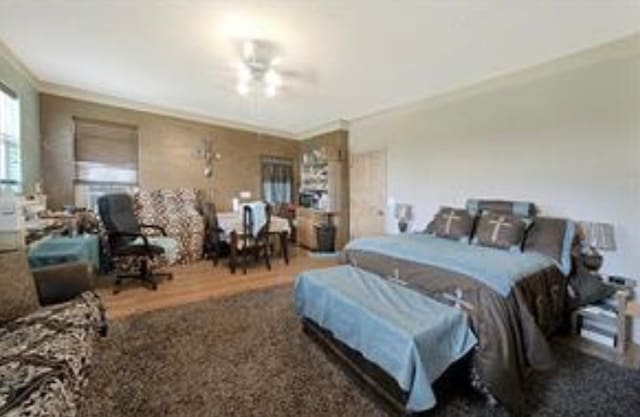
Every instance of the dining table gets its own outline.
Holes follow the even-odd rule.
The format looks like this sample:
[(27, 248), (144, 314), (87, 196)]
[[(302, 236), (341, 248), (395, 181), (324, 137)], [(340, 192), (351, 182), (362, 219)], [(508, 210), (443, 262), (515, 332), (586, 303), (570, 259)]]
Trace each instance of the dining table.
[[(242, 212), (232, 212), (223, 212), (217, 213), (218, 227), (223, 230), (226, 234), (230, 234), (233, 231), (242, 232), (243, 226)], [(290, 234), (291, 230), (289, 220), (283, 217), (271, 215), (270, 220), (270, 227), (269, 232), (275, 234), (283, 233)]]
[[(283, 258), (287, 265), (289, 262), (288, 242), (291, 232), (291, 228), (289, 219), (271, 214), (269, 222), (269, 233), (279, 237), (280, 250)], [(218, 226), (226, 236), (230, 236), (234, 231), (237, 233), (242, 233), (243, 229), (243, 217), (241, 212), (230, 211), (228, 212), (221, 212), (217, 213), (217, 218)]]

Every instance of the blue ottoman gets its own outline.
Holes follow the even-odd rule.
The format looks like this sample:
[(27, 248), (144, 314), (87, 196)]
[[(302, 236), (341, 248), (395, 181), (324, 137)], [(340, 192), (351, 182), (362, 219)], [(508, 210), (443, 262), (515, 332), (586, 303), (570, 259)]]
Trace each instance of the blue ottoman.
[(97, 235), (82, 235), (75, 237), (56, 237), (46, 238), (34, 243), (30, 246), (28, 255), (30, 267), (34, 268), (71, 262), (85, 262), (91, 264), (95, 271), (100, 271), (100, 249), (99, 240)]

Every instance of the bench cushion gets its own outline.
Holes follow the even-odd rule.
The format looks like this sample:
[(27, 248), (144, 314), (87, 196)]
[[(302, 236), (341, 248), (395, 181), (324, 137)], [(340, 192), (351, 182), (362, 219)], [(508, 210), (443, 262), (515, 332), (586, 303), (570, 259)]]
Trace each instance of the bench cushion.
[(445, 305), (389, 279), (385, 279), (360, 269), (345, 265), (326, 269), (303, 272), (296, 279), (294, 295), (296, 311), (302, 316), (311, 320), (323, 328), (331, 332), (334, 337), (360, 353), (367, 359), (380, 367), (398, 382), (399, 386), (408, 393), (407, 411), (418, 412), (432, 408), (436, 403), (431, 384), (446, 370), (448, 366), (462, 357), (476, 344), (476, 339), (469, 327), (466, 314), (458, 309)]

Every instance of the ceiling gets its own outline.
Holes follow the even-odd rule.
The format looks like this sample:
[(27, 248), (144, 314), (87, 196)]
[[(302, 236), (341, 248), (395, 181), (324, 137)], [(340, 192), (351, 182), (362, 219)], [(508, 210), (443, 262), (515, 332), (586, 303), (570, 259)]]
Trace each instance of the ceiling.
[[(199, 116), (286, 132), (293, 135), (339, 119), (348, 120), (472, 84), (640, 31), (640, 1), (472, 0), (433, 1), (389, 0), (274, 0), (268, 1), (126, 0), (0, 0), (0, 39), (42, 84), (45, 91), (54, 87), (63, 92), (66, 87), (137, 102)], [(235, 67), (241, 61), (240, 41), (249, 37), (273, 42), (281, 51), (285, 84), (281, 94), (272, 99), (240, 97), (235, 90)]]

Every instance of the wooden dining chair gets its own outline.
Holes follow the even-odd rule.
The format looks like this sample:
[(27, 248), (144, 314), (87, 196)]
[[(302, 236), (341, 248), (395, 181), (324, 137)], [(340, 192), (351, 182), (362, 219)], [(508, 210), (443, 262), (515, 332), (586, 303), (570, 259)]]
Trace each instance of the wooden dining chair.
[(271, 216), (271, 206), (266, 202), (264, 207), (265, 211), (266, 223), (254, 235), (255, 213), (250, 205), (245, 205), (242, 210), (242, 231), (239, 232), (235, 230), (231, 232), (230, 238), (231, 254), (229, 264), (232, 273), (235, 273), (239, 257), (242, 258), (243, 273), (246, 275), (249, 256), (252, 255), (257, 263), (263, 255), (268, 270), (272, 269), (270, 260), (271, 252), (270, 233), (269, 235)]
[(218, 266), (219, 258), (228, 256), (230, 252), (228, 242), (225, 241), (224, 232), (219, 226), (216, 207), (214, 203), (210, 202), (205, 202), (202, 206), (202, 213), (205, 220), (205, 230), (204, 251), (204, 255), (212, 260), (215, 267)]

